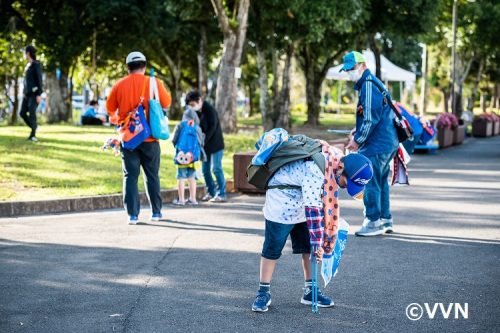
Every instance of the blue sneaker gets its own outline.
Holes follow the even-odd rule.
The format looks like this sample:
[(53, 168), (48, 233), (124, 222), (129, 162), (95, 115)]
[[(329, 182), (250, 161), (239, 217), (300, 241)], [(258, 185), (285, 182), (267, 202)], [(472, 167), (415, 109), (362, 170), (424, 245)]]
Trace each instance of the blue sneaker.
[(162, 217), (161, 211), (160, 213), (153, 213), (150, 219), (150, 221), (156, 222), (161, 220), (159, 219), (163, 218)]
[(268, 292), (262, 291), (258, 291), (257, 294), (256, 298), (252, 306), (252, 311), (257, 312), (267, 312), (269, 307), (271, 303), (271, 294)]
[(139, 220), (138, 222), (138, 216), (130, 215), (132, 216), (129, 216), (128, 220), (128, 224), (130, 225), (134, 225), (138, 224)]
[[(335, 302), (328, 297), (322, 294), (322, 293), (318, 288), (318, 307), (326, 308), (329, 307), (333, 307)], [(304, 287), (304, 294), (301, 299), (301, 304), (310, 305), (312, 305), (312, 290), (310, 287), (306, 287), (305, 289)]]

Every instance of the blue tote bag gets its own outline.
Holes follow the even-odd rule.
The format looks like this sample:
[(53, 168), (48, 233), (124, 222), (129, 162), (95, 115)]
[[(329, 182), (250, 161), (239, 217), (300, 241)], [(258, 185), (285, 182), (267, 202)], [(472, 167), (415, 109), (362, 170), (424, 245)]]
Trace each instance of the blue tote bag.
[(170, 137), (170, 133), (168, 123), (168, 117), (164, 113), (159, 100), (159, 94), (158, 89), (157, 82), (154, 76), (154, 70), (155, 69), (151, 68), (150, 75), (150, 83), (149, 116), (149, 120), (152, 136), (157, 139), (166, 140)]

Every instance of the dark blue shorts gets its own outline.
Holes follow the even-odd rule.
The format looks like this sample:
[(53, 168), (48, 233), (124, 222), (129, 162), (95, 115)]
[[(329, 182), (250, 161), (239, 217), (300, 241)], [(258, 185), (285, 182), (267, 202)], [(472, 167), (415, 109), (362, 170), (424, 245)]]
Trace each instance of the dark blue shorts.
[(309, 234), (306, 222), (295, 224), (283, 224), (266, 220), (265, 231), (265, 238), (262, 253), (262, 257), (273, 260), (279, 259), (289, 234), (290, 235), (293, 253), (296, 254), (310, 253), (310, 243)]

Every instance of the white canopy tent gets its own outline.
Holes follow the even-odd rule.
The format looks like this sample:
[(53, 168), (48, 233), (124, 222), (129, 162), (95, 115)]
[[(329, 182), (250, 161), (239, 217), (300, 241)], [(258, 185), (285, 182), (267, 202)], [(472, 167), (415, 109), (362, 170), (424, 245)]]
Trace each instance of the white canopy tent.
[[(415, 87), (416, 78), (416, 74), (410, 71), (401, 68), (397, 66), (390, 61), (383, 55), (380, 56), (381, 66), (381, 77), (383, 82), (393, 81), (404, 82), (406, 89), (411, 90)], [(341, 65), (336, 66), (329, 69), (326, 76), (327, 79), (336, 80), (348, 80), (348, 75), (344, 72), (339, 72), (342, 67), (342, 63)], [(375, 57), (374, 53), (370, 50), (364, 50), (362, 53), (365, 58), (367, 66), (373, 74), (375, 72)]]

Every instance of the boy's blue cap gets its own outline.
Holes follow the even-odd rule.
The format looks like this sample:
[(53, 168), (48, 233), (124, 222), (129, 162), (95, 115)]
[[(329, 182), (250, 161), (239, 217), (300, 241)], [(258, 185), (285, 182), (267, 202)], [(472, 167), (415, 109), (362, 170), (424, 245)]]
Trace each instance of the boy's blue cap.
[(350, 196), (357, 199), (363, 199), (364, 189), (366, 185), (371, 179), (373, 175), (373, 170), (371, 161), (366, 157), (359, 153), (352, 153), (347, 155), (343, 158), (344, 166), (343, 174), (345, 174), (347, 178), (347, 191)]
[(360, 53), (356, 51), (351, 51), (343, 57), (343, 66), (340, 70), (340, 72), (345, 71), (349, 71), (353, 69), (357, 63), (362, 63), (366, 62), (364, 56)]

